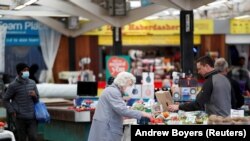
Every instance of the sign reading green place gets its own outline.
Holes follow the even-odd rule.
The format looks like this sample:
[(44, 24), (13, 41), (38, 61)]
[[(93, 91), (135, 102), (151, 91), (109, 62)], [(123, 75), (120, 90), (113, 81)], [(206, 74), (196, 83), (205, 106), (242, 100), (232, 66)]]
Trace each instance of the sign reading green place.
[(110, 76), (111, 76), (115, 77), (119, 72), (126, 71), (130, 71), (130, 57), (128, 56), (123, 55), (119, 56), (106, 56), (106, 82)]

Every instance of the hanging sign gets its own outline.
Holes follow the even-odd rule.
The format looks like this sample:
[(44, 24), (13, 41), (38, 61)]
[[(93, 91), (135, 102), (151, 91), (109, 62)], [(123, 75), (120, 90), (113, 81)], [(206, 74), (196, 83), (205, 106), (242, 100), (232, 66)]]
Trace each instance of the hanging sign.
[(233, 34), (249, 34), (250, 32), (250, 20), (248, 19), (243, 20), (242, 18), (242, 20), (232, 19), (234, 20), (230, 20), (230, 33)]
[[(180, 45), (180, 36), (178, 35), (160, 35), (156, 36), (123, 36), (122, 39), (122, 43), (124, 46), (139, 45), (150, 45), (148, 46), (153, 45), (151, 46), (158, 45)], [(112, 36), (99, 36), (98, 39), (98, 45), (101, 46), (112, 46), (113, 42), (113, 40)], [(195, 35), (193, 39), (195, 45), (197, 45), (201, 44), (201, 39), (199, 35)]]
[(119, 56), (106, 56), (106, 79), (107, 81), (110, 76), (115, 77), (119, 72), (126, 71), (130, 71), (130, 57), (128, 56), (123, 55)]
[[(143, 36), (150, 35), (179, 35), (180, 33), (180, 21), (178, 20), (141, 20), (129, 24), (122, 27), (122, 35), (137, 35), (135, 36), (141, 35), (145, 35)], [(200, 20), (194, 20), (194, 34), (196, 35), (200, 35), (213, 34), (214, 32), (214, 21), (212, 20), (202, 19)], [(112, 35), (112, 27), (107, 25), (101, 27), (94, 30), (84, 33), (84, 35)]]
[(3, 26), (7, 28), (6, 40), (5, 41), (5, 46), (39, 46), (40, 44), (40, 39), (38, 34), (38, 30), (40, 26), (40, 23), (34, 20), (0, 20), (0, 26)]

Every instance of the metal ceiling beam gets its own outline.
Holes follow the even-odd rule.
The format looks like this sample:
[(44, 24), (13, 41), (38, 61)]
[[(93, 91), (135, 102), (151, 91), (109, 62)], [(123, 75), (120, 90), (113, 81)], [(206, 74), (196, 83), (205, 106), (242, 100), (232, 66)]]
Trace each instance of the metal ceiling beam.
[(68, 15), (67, 15), (61, 12), (57, 11), (22, 11), (6, 10), (0, 10), (0, 13), (3, 15), (7, 15), (22, 16), (41, 16), (46, 17), (53, 16), (57, 17), (58, 16), (70, 16)]
[(192, 10), (197, 8), (201, 6), (215, 1), (216, 0), (150, 0), (153, 2), (157, 4), (159, 4), (167, 6), (178, 9), (185, 10)]
[(41, 17), (30, 16), (34, 19), (40, 22), (57, 31), (67, 36), (75, 37), (83, 34), (84, 33), (93, 29), (95, 29), (103, 25), (104, 25), (104, 23), (98, 22), (93, 22), (95, 23), (89, 22), (84, 24), (84, 26), (83, 26), (79, 29), (73, 30), (67, 29), (65, 24), (57, 20), (51, 18)]
[(65, 13), (67, 13), (73, 16), (78, 16), (92, 20), (97, 22), (100, 21), (101, 21), (98, 17), (91, 13), (74, 5), (73, 5), (70, 3), (65, 1), (59, 0), (40, 0), (36, 3), (41, 5), (44, 6), (49, 7), (57, 10), (62, 11)]
[(115, 17), (110, 17), (112, 16), (108, 15), (108, 11), (105, 9), (101, 7), (95, 3), (94, 3), (90, 0), (70, 0), (71, 2), (85, 10), (91, 13), (97, 17), (101, 20), (104, 21), (109, 24), (113, 26), (119, 27), (120, 25), (120, 23), (119, 18)]
[(65, 24), (64, 24), (61, 22), (54, 19), (45, 17), (41, 17), (31, 16), (32, 18), (42, 23), (55, 30), (67, 36), (71, 36), (71, 31), (65, 28)]
[(217, 0), (190, 0), (192, 1), (191, 4), (192, 9), (195, 9), (202, 6), (210, 3), (215, 1)]
[(178, 5), (177, 5), (170, 0), (152, 0), (150, 1), (156, 4), (163, 5), (164, 5), (168, 7), (174, 8), (177, 9), (182, 9), (182, 7), (181, 7)]
[(80, 35), (84, 35), (82, 34), (93, 29), (95, 29), (99, 27), (104, 25), (104, 23), (98, 22), (87, 22), (89, 23), (85, 23), (84, 26), (83, 25), (80, 29), (74, 30), (72, 31), (71, 36), (75, 37)]
[(131, 10), (132, 11), (128, 11), (127, 16), (121, 18), (120, 21), (121, 25), (120, 25), (121, 27), (138, 20), (140, 20), (144, 18), (154, 14), (162, 11), (167, 9), (168, 7), (155, 4), (151, 4), (151, 5), (144, 7), (139, 8)]

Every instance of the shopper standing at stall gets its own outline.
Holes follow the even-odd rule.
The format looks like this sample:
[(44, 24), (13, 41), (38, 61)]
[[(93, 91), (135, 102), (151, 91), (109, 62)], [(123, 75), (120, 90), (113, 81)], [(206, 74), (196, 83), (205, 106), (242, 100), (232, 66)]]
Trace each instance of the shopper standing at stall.
[(34, 109), (34, 103), (39, 100), (37, 99), (39, 98), (37, 89), (36, 84), (33, 80), (29, 79), (29, 69), (28, 65), (23, 63), (20, 63), (16, 65), (17, 76), (14, 81), (10, 83), (5, 94), (4, 93), (3, 100), (4, 104), (9, 114), (14, 121), (16, 125), (17, 131), (17, 137), (18, 141), (27, 141), (27, 137), (29, 141), (36, 141), (37, 139), (37, 122), (35, 118)]
[(237, 66), (232, 69), (228, 74), (228, 76), (234, 80), (236, 80), (240, 86), (241, 90), (244, 95), (247, 95), (250, 91), (250, 80), (249, 71), (245, 68), (244, 67), (245, 62), (245, 58), (246, 57), (240, 56), (238, 60), (238, 62)]
[(109, 85), (105, 88), (98, 101), (98, 104), (95, 111), (89, 135), (88, 141), (121, 141), (121, 140), (123, 133), (123, 117), (126, 117), (135, 118), (139, 120), (143, 117), (151, 118), (151, 114), (141, 111), (134, 110), (128, 109), (122, 97), (125, 93), (127, 93), (132, 90), (132, 86), (136, 83), (136, 79), (131, 73), (125, 72), (120, 72), (115, 78), (113, 84)]
[(219, 115), (225, 117), (229, 116), (230, 115), (231, 105), (231, 86), (229, 81), (224, 75), (217, 73), (219, 72), (214, 69), (214, 62), (211, 57), (207, 56), (203, 56), (198, 59), (196, 63), (198, 73), (204, 77), (205, 81), (203, 85), (201, 90), (197, 96), (195, 101), (178, 105), (169, 105), (168, 108), (171, 111), (183, 110), (186, 111), (205, 110), (208, 115), (213, 115), (211, 114)]
[(240, 108), (244, 103), (244, 98), (242, 92), (240, 88), (240, 86), (237, 82), (237, 81), (227, 76), (229, 71), (228, 65), (227, 61), (223, 58), (220, 58), (216, 59), (216, 60), (214, 65), (216, 70), (217, 70), (222, 74), (226, 76), (229, 80), (230, 81), (232, 90), (231, 94), (231, 98), (232, 108), (235, 109)]

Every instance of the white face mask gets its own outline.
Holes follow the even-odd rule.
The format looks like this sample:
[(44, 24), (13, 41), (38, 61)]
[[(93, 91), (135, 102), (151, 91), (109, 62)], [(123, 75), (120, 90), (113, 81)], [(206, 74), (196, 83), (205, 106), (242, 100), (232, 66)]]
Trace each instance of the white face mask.
[(125, 96), (127, 94), (128, 95), (132, 93), (133, 87), (132, 86), (128, 86), (128, 88), (127, 86), (124, 92)]
[(29, 78), (29, 71), (26, 71), (22, 72), (22, 78), (26, 79)]

